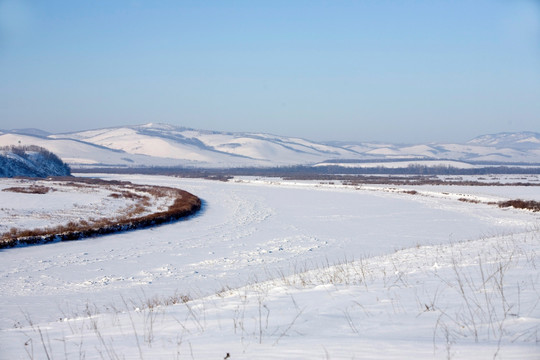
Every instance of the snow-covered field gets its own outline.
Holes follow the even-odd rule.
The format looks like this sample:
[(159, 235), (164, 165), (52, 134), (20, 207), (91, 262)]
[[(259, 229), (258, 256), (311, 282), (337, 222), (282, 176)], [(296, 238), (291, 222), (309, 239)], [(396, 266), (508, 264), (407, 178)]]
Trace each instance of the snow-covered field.
[[(348, 186), (273, 179), (240, 178), (227, 182), (166, 177), (102, 175), (107, 179), (120, 179), (138, 183), (180, 187), (204, 199), (203, 210), (196, 216), (168, 225), (78, 241), (0, 250), (0, 359), (192, 359), (222, 359), (229, 353), (231, 359), (446, 358), (479, 358), (536, 359), (540, 357), (540, 264), (537, 256), (540, 250), (540, 214), (481, 203), (462, 202), (459, 198), (491, 202), (519, 198), (540, 201), (540, 186), (475, 187), (465, 186)], [(6, 200), (1, 192), (3, 208), (13, 207), (13, 199)], [(74, 193), (69, 201), (80, 201)], [(88, 202), (81, 193), (80, 203)]]
[(1, 178), (0, 185), (2, 204), (0, 208), (0, 235), (16, 229), (23, 230), (48, 229), (73, 223), (77, 224), (85, 221), (89, 224), (95, 224), (104, 219), (118, 221), (125, 217), (142, 216), (165, 210), (174, 202), (176, 196), (165, 191), (160, 192), (159, 196), (144, 188), (139, 189), (129, 184), (96, 184), (71, 181)]

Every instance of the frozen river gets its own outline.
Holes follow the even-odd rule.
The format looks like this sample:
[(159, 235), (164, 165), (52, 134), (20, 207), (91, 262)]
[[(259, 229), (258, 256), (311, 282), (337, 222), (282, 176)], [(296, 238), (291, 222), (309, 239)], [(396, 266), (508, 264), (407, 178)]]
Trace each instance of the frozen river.
[[(210, 294), (224, 287), (237, 287), (253, 280), (260, 280), (329, 263), (391, 253), (397, 250), (421, 245), (446, 243), (530, 230), (538, 221), (538, 215), (527, 212), (505, 211), (493, 206), (460, 202), (448, 196), (448, 191), (468, 191), (484, 198), (505, 198), (505, 191), (516, 197), (517, 188), (442, 188), (424, 187), (428, 196), (412, 195), (396, 191), (388, 192), (383, 186), (363, 188), (323, 185), (312, 182), (289, 182), (248, 179), (230, 182), (150, 176), (103, 176), (140, 183), (180, 187), (198, 196), (204, 201), (203, 210), (190, 219), (150, 229), (133, 231), (80, 241), (48, 244), (0, 251), (0, 317), (3, 329), (23, 320), (23, 311), (35, 321), (52, 320), (85, 307), (87, 303), (98, 307), (120, 302), (120, 296), (129, 299), (168, 295), (176, 292), (203, 295)], [(523, 196), (538, 198), (538, 187), (522, 188)]]

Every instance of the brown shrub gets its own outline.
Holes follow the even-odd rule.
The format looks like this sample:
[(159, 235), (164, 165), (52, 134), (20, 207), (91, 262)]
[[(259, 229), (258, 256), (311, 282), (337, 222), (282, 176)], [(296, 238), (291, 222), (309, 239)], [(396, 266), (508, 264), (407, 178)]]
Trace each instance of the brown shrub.
[(32, 186), (24, 187), (11, 187), (3, 189), (2, 191), (9, 192), (21, 193), (32, 194), (45, 194), (49, 192), (50, 191), (54, 191), (52, 188), (38, 185), (30, 185)]
[(518, 199), (514, 200), (510, 200), (497, 203), (500, 208), (513, 207), (513, 208), (530, 210), (534, 212), (536, 212), (540, 211), (540, 202), (531, 200), (525, 200)]
[[(108, 182), (103, 180), (85, 179), (79, 183), (75, 183), (71, 177), (65, 180), (56, 178), (52, 181), (65, 181), (65, 185), (83, 188), (95, 185), (104, 186), (112, 190), (113, 185), (116, 190), (118, 187), (131, 190), (122, 190), (108, 195), (114, 198), (123, 198), (137, 201), (135, 205), (129, 208), (125, 214), (115, 219), (105, 218), (94, 218), (77, 221), (71, 221), (64, 225), (59, 225), (53, 228), (23, 229), (11, 228), (9, 232), (2, 234), (0, 241), (0, 248), (11, 247), (21, 244), (38, 244), (58, 240), (62, 241), (73, 240), (94, 236), (152, 226), (179, 219), (194, 213), (201, 208), (201, 199), (185, 191), (179, 189), (159, 186), (134, 185), (128, 182)], [(173, 197), (174, 201), (167, 210), (142, 216), (138, 216), (145, 212), (151, 204), (151, 200), (161, 197)], [(142, 195), (133, 191), (148, 193), (148, 195)]]
[(458, 201), (470, 203), (479, 204), (480, 202), (479, 200), (463, 198), (459, 198)]

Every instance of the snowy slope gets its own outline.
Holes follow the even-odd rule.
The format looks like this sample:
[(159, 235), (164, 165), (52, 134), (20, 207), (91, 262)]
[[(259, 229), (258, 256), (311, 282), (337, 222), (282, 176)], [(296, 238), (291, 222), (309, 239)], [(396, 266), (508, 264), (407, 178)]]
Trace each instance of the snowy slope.
[[(488, 204), (457, 201), (463, 197), (486, 202), (517, 198), (540, 200), (540, 186), (481, 187), (459, 186), (366, 186), (360, 187), (267, 179), (243, 178), (228, 182), (148, 176), (109, 176), (105, 178), (180, 187), (204, 198), (207, 204), (201, 216), (155, 228), (80, 241), (0, 250), (0, 359), (116, 359), (223, 359), (228, 352), (231, 359), (447, 359), (539, 359), (538, 334), (540, 323), (538, 257), (540, 253), (539, 214), (518, 209), (502, 209)], [(18, 204), (14, 198), (2, 203), (6, 213)], [(85, 203), (85, 196), (73, 194), (69, 201)], [(403, 191), (416, 190), (415, 196)]]
[(526, 150), (533, 149), (540, 150), (540, 133), (530, 132), (513, 133), (505, 132), (504, 133), (484, 135), (474, 138), (467, 143), (470, 144), (500, 148), (509, 148)]
[(195, 162), (189, 159), (176, 159), (168, 157), (158, 157), (125, 152), (126, 151), (106, 147), (72, 138), (39, 137), (17, 134), (6, 133), (0, 136), (0, 146), (8, 146), (20, 144), (25, 145), (38, 145), (58, 155), (61, 159), (72, 167), (79, 168), (87, 166), (94, 167), (111, 166), (118, 167), (141, 166), (189, 166), (194, 164)]
[(215, 132), (191, 129), (164, 124), (155, 124), (151, 123), (145, 125), (97, 130), (52, 136), (56, 138), (73, 138), (87, 142), (120, 150), (134, 154), (142, 154), (150, 156), (190, 160), (198, 162), (202, 165), (243, 166), (272, 166), (311, 163), (334, 157), (353, 157), (357, 154), (353, 151), (337, 147), (320, 144), (301, 139), (276, 136), (264, 134)]
[(355, 143), (339, 142), (319, 143), (299, 138), (257, 133), (232, 133), (192, 129), (165, 124), (150, 123), (142, 125), (115, 127), (62, 134), (48, 134), (35, 129), (31, 129), (0, 133), (0, 145), (33, 144), (41, 146), (57, 154), (74, 168), (107, 166), (118, 167), (162, 166), (213, 167), (270, 167), (292, 165), (308, 165), (320, 163), (330, 160), (385, 160), (392, 159), (449, 160), (469, 162), (540, 163), (540, 134), (530, 132), (487, 135), (476, 138), (465, 144), (435, 143), (408, 145), (373, 143)]
[[(535, 147), (531, 146), (525, 150), (521, 144), (506, 144), (507, 147), (496, 147), (492, 145), (481, 145), (473, 142), (465, 144), (442, 144), (432, 143), (421, 145), (404, 146), (387, 144), (379, 146), (373, 146), (369, 147), (362, 152), (362, 155), (368, 155), (375, 158), (394, 159), (413, 158), (428, 159), (460, 160), (464, 161), (481, 162), (486, 161), (510, 163), (515, 162), (540, 163), (540, 147)], [(358, 149), (358, 144), (350, 147), (352, 149)]]

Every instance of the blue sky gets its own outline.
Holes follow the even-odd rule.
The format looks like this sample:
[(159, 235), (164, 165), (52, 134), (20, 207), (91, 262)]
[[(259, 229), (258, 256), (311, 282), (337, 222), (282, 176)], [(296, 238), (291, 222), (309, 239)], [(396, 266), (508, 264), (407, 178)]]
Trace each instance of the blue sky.
[(439, 141), (461, 142), (482, 134), (509, 131), (540, 131), (540, 0), (386, 1), (120, 1), (0, 0), (0, 129), (37, 127), (54, 133), (120, 125), (160, 122), (208, 130), (263, 132), (322, 140), (386, 141), (408, 143)]

